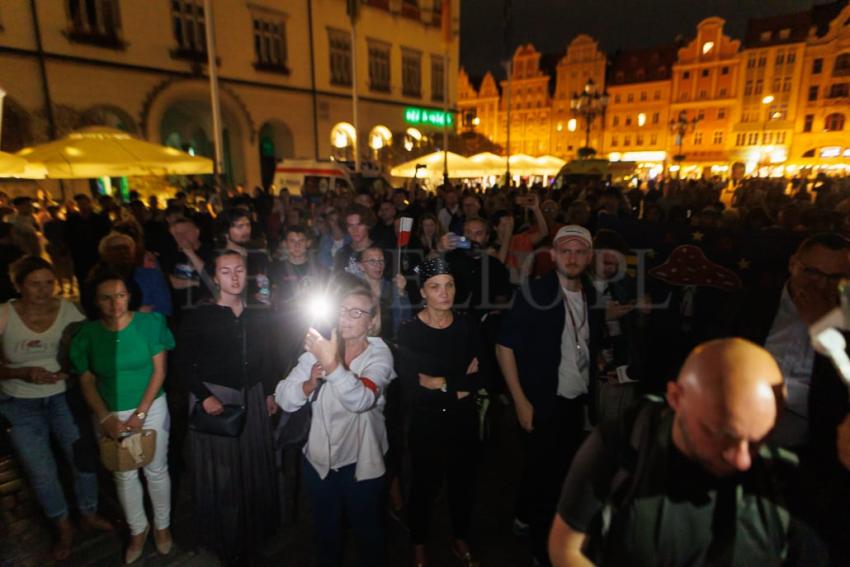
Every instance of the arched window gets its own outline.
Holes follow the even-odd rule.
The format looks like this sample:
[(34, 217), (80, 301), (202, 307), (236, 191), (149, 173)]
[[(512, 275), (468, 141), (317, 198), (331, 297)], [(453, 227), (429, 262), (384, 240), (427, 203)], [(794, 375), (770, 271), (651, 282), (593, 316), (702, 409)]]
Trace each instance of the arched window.
[(833, 69), (833, 76), (839, 76), (850, 75), (850, 53), (842, 53), (836, 58)]
[(825, 130), (830, 131), (840, 131), (844, 129), (845, 118), (844, 114), (840, 113), (833, 113), (828, 115), (825, 119)]

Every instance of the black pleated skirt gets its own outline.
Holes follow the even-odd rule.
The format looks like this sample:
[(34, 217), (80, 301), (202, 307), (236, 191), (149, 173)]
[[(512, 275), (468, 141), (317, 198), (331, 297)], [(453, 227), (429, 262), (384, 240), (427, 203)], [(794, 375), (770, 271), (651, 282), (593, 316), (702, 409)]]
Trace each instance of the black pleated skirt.
[(247, 563), (278, 528), (280, 519), (277, 474), (273, 450), (271, 431), (262, 384), (258, 383), (246, 392), (247, 419), (241, 437), (235, 438), (210, 435), (190, 430), (190, 462), (192, 469), (195, 530), (198, 543), (217, 553), (225, 564), (232, 565)]

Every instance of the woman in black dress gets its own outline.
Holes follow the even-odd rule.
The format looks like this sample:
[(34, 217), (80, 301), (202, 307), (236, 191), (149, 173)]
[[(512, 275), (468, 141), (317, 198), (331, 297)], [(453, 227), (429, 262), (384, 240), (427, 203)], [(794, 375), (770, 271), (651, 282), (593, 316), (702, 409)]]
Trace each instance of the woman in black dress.
[(400, 375), (404, 398), (410, 407), (408, 437), (412, 473), (409, 508), (411, 537), (414, 545), (415, 566), (420, 567), (427, 565), (425, 545), (438, 484), (442, 478), (446, 478), (453, 537), (450, 550), (468, 566), (476, 565), (467, 542), (475, 491), (477, 440), (477, 412), (474, 398), (479, 386), (478, 367), (479, 335), (472, 322), (455, 314), (452, 310), (455, 293), (454, 280), (444, 259), (437, 257), (426, 261), (417, 268), (425, 307), (417, 316), (401, 327), (398, 338)]
[(190, 430), (189, 438), (194, 497), (194, 520), (199, 543), (217, 553), (226, 565), (246, 564), (278, 526), (277, 476), (268, 417), (276, 407), (270, 395), (276, 382), (270, 362), (272, 358), (264, 310), (246, 308), (242, 297), (246, 282), (245, 258), (237, 251), (224, 251), (215, 260), (215, 282), (219, 288), (218, 301), (186, 311), (179, 330), (176, 357), (179, 375), (187, 380), (190, 393), (190, 411), (204, 411), (213, 415), (221, 413), (223, 404), (244, 403), (247, 413), (244, 429), (239, 437), (218, 436)]

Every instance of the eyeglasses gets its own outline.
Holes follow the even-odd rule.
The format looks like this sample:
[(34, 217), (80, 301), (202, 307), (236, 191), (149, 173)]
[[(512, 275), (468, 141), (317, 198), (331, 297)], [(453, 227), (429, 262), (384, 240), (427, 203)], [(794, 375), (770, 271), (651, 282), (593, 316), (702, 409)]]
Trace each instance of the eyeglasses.
[(384, 265), (386, 260), (382, 259), (370, 259), (368, 260), (363, 260), (362, 263), (366, 263), (374, 265)]
[(361, 318), (366, 315), (371, 316), (371, 312), (357, 308), (347, 308), (341, 305), (340, 310), (340, 316), (345, 316), (353, 320), (357, 320)]

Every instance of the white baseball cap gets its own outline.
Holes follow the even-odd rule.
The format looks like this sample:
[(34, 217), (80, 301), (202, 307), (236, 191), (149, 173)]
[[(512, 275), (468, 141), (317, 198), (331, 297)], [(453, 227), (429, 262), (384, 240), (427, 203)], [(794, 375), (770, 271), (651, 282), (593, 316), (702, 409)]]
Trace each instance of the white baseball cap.
[(585, 243), (589, 248), (593, 246), (591, 233), (585, 228), (579, 225), (572, 224), (574, 225), (568, 225), (563, 227), (558, 231), (553, 240), (553, 244), (559, 240), (564, 239), (575, 239)]

